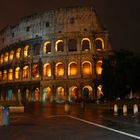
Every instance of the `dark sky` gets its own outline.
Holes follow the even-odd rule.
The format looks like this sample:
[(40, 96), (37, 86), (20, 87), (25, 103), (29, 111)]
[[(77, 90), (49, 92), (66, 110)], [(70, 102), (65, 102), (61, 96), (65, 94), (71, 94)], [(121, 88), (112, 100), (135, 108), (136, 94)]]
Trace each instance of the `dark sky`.
[(94, 5), (94, 6), (101, 21), (105, 27), (106, 27), (110, 34), (110, 39), (113, 49), (126, 49), (131, 50), (136, 52), (140, 52), (140, 4), (140, 0), (1, 0), (0, 3), (0, 29), (9, 24), (14, 24), (19, 22), (20, 18), (40, 11), (44, 11), (50, 9), (65, 7), (77, 6), (82, 5)]

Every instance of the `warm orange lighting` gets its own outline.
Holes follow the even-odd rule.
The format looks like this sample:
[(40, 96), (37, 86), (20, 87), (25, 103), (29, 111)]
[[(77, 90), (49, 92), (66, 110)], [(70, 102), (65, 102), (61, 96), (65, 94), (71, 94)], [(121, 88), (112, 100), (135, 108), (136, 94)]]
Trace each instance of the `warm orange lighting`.
[(51, 53), (51, 42), (50, 41), (46, 41), (44, 44), (43, 50), (45, 54), (47, 53)]
[(24, 48), (24, 57), (28, 57), (29, 51), (29, 45), (26, 45)]
[(64, 66), (62, 62), (60, 62), (56, 64), (55, 71), (56, 76), (64, 76)]
[(62, 87), (58, 87), (57, 89), (57, 93), (56, 98), (59, 100), (65, 100), (65, 95), (64, 88)]
[(92, 66), (90, 62), (88, 61), (86, 61), (82, 63), (83, 73), (83, 75), (91, 75), (92, 73)]
[(10, 54), (10, 60), (11, 62), (14, 58), (14, 51), (11, 51)]
[(39, 78), (40, 73), (39, 68), (39, 64), (34, 64), (32, 70), (32, 74), (34, 78)]
[(83, 38), (81, 41), (82, 50), (85, 51), (87, 51), (91, 49), (91, 42), (89, 38)]
[(102, 61), (98, 61), (96, 64), (96, 71), (97, 75), (101, 75), (102, 73)]
[(60, 52), (64, 51), (64, 44), (63, 40), (57, 40), (55, 44), (55, 48), (56, 52)]
[(4, 60), (4, 55), (2, 53), (0, 63), (3, 64)]
[(19, 59), (21, 54), (21, 48), (18, 48), (16, 52), (16, 58)]
[(6, 52), (4, 57), (4, 61), (7, 62), (8, 62), (8, 52)]
[(78, 67), (76, 62), (71, 62), (68, 67), (68, 75), (73, 76), (77, 75), (78, 73), (78, 69), (77, 71)]
[(8, 78), (8, 80), (13, 80), (13, 70), (11, 69), (9, 69)]
[(7, 80), (7, 70), (4, 70), (3, 75), (3, 80)]
[(29, 66), (24, 66), (23, 69), (23, 78), (29, 78)]
[(0, 82), (2, 79), (2, 71), (0, 71)]
[(94, 40), (99, 41), (101, 41), (101, 48), (97, 48), (97, 50), (101, 50), (102, 48), (102, 51), (105, 47), (104, 44), (104, 40), (101, 38), (97, 38)]
[(17, 67), (15, 70), (15, 79), (20, 79), (20, 67)]
[(51, 77), (51, 66), (48, 62), (47, 64), (44, 64), (43, 71), (43, 75), (46, 77)]

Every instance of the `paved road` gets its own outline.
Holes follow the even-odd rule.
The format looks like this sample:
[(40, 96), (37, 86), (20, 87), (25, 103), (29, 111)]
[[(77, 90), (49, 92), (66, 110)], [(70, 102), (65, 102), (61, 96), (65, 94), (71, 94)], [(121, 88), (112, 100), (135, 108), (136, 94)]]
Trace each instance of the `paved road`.
[[(103, 110), (96, 110), (88, 107), (84, 109), (84, 110), (80, 108), (80, 105), (73, 105), (71, 108), (71, 112), (68, 114), (64, 112), (64, 106), (62, 105), (46, 105), (42, 106), (41, 104), (30, 104), (25, 110), (25, 114), (11, 114), (11, 117), (10, 126), (6, 127), (0, 127), (0, 140), (54, 140), (58, 139), (59, 140), (66, 140), (64, 139), (71, 140), (107, 140), (129, 140), (140, 139), (140, 115), (134, 116), (130, 114), (127, 116), (118, 115), (120, 116), (114, 116), (112, 112), (111, 113), (107, 111)], [(134, 135), (131, 136), (138, 136), (135, 138), (131, 137), (130, 133)], [(119, 130), (119, 132), (114, 132), (114, 130)], [(126, 132), (125, 134), (121, 134), (120, 132)], [(108, 128), (112, 128), (113, 130), (108, 129)], [(102, 126), (97, 126), (99, 124)], [(125, 135), (128, 133), (130, 135)], [(88, 122), (84, 121), (87, 120)], [(107, 126), (104, 128), (102, 127)]]

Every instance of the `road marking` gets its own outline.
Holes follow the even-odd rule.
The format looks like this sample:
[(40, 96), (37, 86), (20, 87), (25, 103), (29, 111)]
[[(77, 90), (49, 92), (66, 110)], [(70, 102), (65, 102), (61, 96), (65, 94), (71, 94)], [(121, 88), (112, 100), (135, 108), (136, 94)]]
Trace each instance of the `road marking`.
[(102, 128), (115, 132), (121, 134), (128, 136), (133, 138), (140, 139), (140, 136), (138, 136), (131, 134), (121, 131), (108, 127), (95, 123), (82, 119), (68, 115), (66, 115), (70, 118), (74, 118), (73, 119), (81, 121), (86, 123), (89, 124)]

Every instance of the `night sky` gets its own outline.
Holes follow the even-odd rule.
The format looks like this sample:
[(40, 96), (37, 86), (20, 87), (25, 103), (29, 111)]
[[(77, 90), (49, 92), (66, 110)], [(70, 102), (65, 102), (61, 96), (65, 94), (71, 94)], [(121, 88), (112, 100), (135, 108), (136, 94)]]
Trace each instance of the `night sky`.
[(13, 25), (19, 22), (20, 18), (37, 12), (44, 11), (50, 9), (60, 8), (67, 7), (85, 5), (92, 5), (94, 6), (99, 17), (101, 21), (108, 31), (109, 31), (110, 35), (110, 39), (113, 49), (124, 49), (131, 50), (135, 52), (140, 52), (140, 21), (140, 0), (59, 0), (8, 0), (1, 0), (0, 3), (0, 29), (1, 29), (7, 25)]

